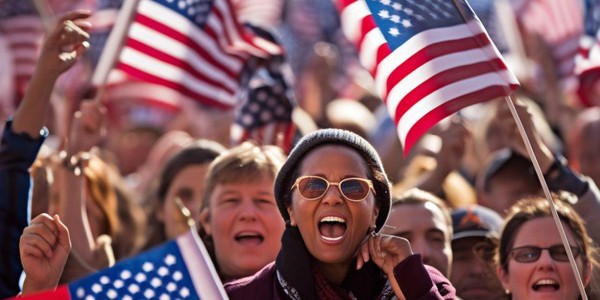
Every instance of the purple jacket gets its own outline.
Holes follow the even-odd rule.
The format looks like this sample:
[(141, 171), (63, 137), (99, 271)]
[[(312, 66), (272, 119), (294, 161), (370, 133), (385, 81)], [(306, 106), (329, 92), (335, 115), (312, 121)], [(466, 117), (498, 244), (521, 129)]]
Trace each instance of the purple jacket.
[[(395, 267), (394, 272), (396, 279), (400, 285), (403, 293), (407, 300), (444, 299), (455, 299), (455, 290), (449, 282), (440, 272), (433, 268), (422, 264), (420, 255), (416, 254), (408, 257)], [(225, 284), (225, 288), (228, 295), (232, 300), (239, 299), (295, 299), (286, 294), (277, 277), (277, 272), (275, 263), (271, 263), (252, 276), (244, 278)], [(381, 294), (377, 299), (384, 299)]]

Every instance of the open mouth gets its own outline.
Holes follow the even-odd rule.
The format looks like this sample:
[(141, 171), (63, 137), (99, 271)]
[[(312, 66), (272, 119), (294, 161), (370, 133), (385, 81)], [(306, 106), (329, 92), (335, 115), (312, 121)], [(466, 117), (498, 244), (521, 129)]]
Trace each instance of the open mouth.
[(241, 232), (236, 235), (234, 239), (239, 243), (246, 245), (257, 245), (261, 244), (264, 240), (264, 236), (258, 233), (254, 232)]
[(561, 288), (558, 282), (554, 280), (550, 279), (542, 279), (537, 281), (532, 285), (532, 287), (534, 291), (545, 292), (552, 292), (557, 291)]
[(339, 217), (332, 216), (328, 216), (321, 219), (319, 223), (319, 230), (322, 238), (328, 241), (337, 241), (343, 238), (347, 228), (346, 221)]

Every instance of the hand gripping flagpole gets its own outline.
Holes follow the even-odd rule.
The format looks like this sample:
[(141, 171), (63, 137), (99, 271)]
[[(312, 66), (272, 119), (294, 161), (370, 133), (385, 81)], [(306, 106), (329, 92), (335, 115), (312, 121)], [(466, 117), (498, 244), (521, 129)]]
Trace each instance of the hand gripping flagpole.
[[(517, 126), (535, 170), (537, 176), (549, 205), (554, 221), (560, 235), (562, 243), (567, 252), (568, 259), (575, 276), (582, 299), (583, 300), (588, 300), (584, 285), (569, 244), (563, 227), (557, 212), (548, 187), (537, 158), (535, 154), (522, 122), (517, 112), (513, 101), (510, 95), (513, 92), (506, 86), (504, 86), (507, 95), (505, 98), (510, 110), (512, 116)], [(461, 5), (455, 5), (463, 16), (474, 14), (468, 5), (465, 0), (454, 0), (454, 4), (463, 4)], [(467, 9), (471, 10), (471, 13), (466, 12)], [(501, 56), (498, 52), (498, 56), (501, 57)]]
[(582, 299), (583, 300), (588, 300), (584, 285), (577, 265), (565, 232), (557, 212), (548, 187), (539, 163), (523, 125), (523, 124), (516, 110), (513, 100), (510, 96), (505, 97), (505, 98), (525, 145), (527, 151), (532, 162), (537, 176), (549, 205), (553, 218), (560, 235), (563, 245), (566, 250), (570, 265), (575, 276), (576, 280)]
[(116, 19), (115, 24), (109, 36), (104, 49), (100, 57), (99, 61), (93, 74), (91, 82), (94, 87), (98, 88), (94, 100), (98, 101), (102, 98), (108, 76), (122, 48), (124, 37), (131, 24), (132, 18), (139, 2), (139, 0), (125, 0)]

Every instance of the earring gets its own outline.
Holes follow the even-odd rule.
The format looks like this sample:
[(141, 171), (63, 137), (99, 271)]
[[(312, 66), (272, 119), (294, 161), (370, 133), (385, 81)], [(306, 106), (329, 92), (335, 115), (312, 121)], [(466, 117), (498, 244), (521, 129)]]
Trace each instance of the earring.
[(511, 293), (509, 289), (505, 289), (505, 293), (506, 295), (510, 295), (510, 293)]

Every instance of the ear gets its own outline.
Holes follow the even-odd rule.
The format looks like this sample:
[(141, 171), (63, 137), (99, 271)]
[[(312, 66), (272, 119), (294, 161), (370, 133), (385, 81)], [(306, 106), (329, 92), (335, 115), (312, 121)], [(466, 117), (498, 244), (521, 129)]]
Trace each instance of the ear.
[(374, 205), (372, 216), (372, 218), (373, 224), (371, 225), (375, 225), (375, 224), (377, 220), (378, 214), (379, 216), (380, 207), (378, 205)]
[(503, 270), (502, 266), (497, 266), (496, 269), (497, 277), (499, 278), (502, 285), (505, 290), (510, 290), (509, 279), (508, 273)]
[(292, 206), (291, 205), (287, 207), (287, 211), (290, 217), (290, 225), (293, 226), (297, 226), (297, 223), (295, 219), (295, 215), (294, 215)]
[(212, 235), (212, 229), (210, 223), (210, 216), (208, 208), (203, 208), (200, 213), (199, 220), (200, 224), (207, 235)]

